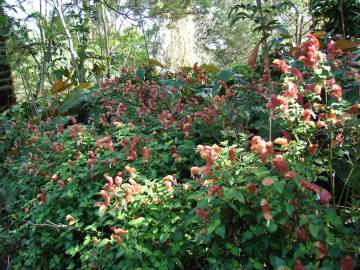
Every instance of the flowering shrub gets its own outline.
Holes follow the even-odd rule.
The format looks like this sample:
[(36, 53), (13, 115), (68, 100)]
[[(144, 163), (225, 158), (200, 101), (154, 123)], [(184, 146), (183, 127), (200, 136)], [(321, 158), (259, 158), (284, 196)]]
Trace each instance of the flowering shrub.
[(78, 92), (64, 100), (59, 108), (57, 101), (47, 105), (48, 117), (29, 117), (27, 105), (17, 106), (2, 116), (1, 144), (1, 190), (6, 196), (1, 197), (3, 220), (0, 229), (0, 235), (7, 231), (6, 240), (0, 246), (1, 254), (15, 253), (10, 262), (15, 269), (321, 269), (354, 269), (359, 255), (359, 220), (358, 183), (354, 181), (359, 172), (359, 104), (353, 102), (359, 76), (356, 66), (356, 55), (345, 56), (329, 42), (326, 53), (321, 52), (317, 39), (311, 34), (295, 54), (293, 58), (275, 59), (269, 76), (248, 73), (236, 74), (236, 68), (215, 74), (196, 64), (192, 69), (182, 71), (177, 76), (143, 81), (144, 73), (123, 68), (121, 77), (102, 82), (101, 87), (80, 94), (86, 110), (72, 112), (70, 106)]

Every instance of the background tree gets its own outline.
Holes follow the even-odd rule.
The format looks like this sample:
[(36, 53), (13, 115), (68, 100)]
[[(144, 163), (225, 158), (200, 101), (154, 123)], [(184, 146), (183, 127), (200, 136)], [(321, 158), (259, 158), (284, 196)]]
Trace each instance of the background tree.
[(10, 30), (10, 21), (6, 14), (4, 10), (4, 6), (5, 4), (4, 0), (0, 0), (0, 111), (4, 110), (16, 102), (16, 99), (14, 91), (11, 67), (8, 61), (7, 51), (6, 48), (6, 43), (8, 39)]
[(207, 15), (200, 18), (199, 28), (202, 33), (199, 38), (200, 44), (204, 51), (211, 56), (214, 62), (222, 66), (237, 63), (246, 63), (248, 57), (252, 49), (255, 45), (258, 39), (258, 34), (250, 34), (255, 26), (252, 21), (244, 21), (241, 23), (231, 26), (228, 17), (229, 10), (239, 1), (233, 0), (231, 1), (214, 1), (212, 7)]
[(343, 35), (345, 37), (360, 37), (360, 2), (357, 0), (311, 0), (309, 8), (315, 19), (314, 22), (313, 28), (319, 28), (319, 26), (323, 25), (325, 31)]

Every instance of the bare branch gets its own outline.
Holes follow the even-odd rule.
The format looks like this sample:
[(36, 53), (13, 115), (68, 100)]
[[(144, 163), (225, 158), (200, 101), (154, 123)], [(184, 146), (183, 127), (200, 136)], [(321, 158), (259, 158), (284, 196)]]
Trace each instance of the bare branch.
[(129, 15), (129, 11), (125, 13), (123, 12), (121, 12), (113, 7), (105, 0), (101, 0), (101, 4), (102, 3), (109, 9), (113, 11), (117, 14), (127, 19), (137, 22), (137, 20), (133, 18), (132, 19)]
[(68, 225), (64, 224), (56, 224), (52, 222), (47, 220), (45, 223), (38, 224), (30, 222), (31, 221), (27, 221), (27, 224), (29, 224), (33, 226), (42, 227), (50, 227), (58, 229), (64, 229), (69, 228), (74, 229), (74, 228)]

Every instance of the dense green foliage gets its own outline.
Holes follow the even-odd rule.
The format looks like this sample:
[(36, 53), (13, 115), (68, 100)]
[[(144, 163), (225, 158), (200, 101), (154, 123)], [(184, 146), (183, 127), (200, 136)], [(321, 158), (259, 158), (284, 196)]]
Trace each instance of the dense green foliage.
[(219, 71), (211, 64), (184, 69), (178, 74), (157, 74), (152, 67), (124, 68), (118, 78), (100, 82), (100, 86), (85, 90), (77, 89), (53, 96), (32, 115), (33, 107), (27, 103), (17, 105), (1, 115), (0, 186), (2, 209), (0, 253), (10, 257), (13, 269), (316, 269), (353, 269), (359, 256), (359, 140), (360, 136), (359, 113), (359, 54), (344, 54), (335, 48), (335, 43), (329, 41), (326, 52), (321, 52), (318, 40), (309, 34), (305, 41), (292, 57), (271, 60), (272, 65), (264, 65), (262, 56), (253, 70), (241, 65)]
[(341, 34), (345, 36), (354, 37), (360, 37), (360, 6), (359, 1), (355, 0), (338, 1), (336, 0), (311, 0), (310, 3), (310, 10), (314, 16), (316, 25), (323, 23), (325, 30), (330, 32), (334, 32), (334, 34)]
[(360, 91), (359, 10), (359, 1), (311, 1), (189, 0), (185, 1), (141, 0), (64, 0), (12, 1), (0, 0), (0, 106), (0, 110), (12, 105), (13, 91), (2, 91), (14, 81), (20, 103), (0, 113), (0, 269), (201, 269), (354, 270), (359, 268), (360, 254)]

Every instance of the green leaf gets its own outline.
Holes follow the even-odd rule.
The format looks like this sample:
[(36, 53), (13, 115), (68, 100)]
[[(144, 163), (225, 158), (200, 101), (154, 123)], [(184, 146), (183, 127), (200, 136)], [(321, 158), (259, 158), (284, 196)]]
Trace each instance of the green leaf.
[(273, 184), (273, 189), (279, 193), (280, 194), (282, 194), (284, 190), (285, 183), (284, 181), (280, 181)]
[(215, 219), (214, 222), (209, 225), (207, 229), (208, 234), (210, 234), (214, 231), (215, 231), (216, 228), (221, 224), (221, 220), (219, 219)]
[(75, 90), (73, 91), (72, 91), (71, 95), (68, 96), (60, 107), (60, 112), (64, 113), (69, 111), (75, 108), (81, 104), (83, 100), (83, 92), (79, 90)]
[(206, 208), (208, 205), (208, 200), (209, 199), (205, 198), (201, 200), (197, 203), (197, 207), (200, 208)]
[(164, 233), (163, 232), (160, 236), (159, 241), (160, 239), (160, 243), (164, 243), (169, 237), (169, 235)]
[(286, 204), (285, 209), (288, 215), (288, 216), (292, 216), (294, 209), (294, 207), (292, 205), (288, 204)]
[(128, 223), (129, 225), (133, 226), (137, 226), (141, 224), (145, 219), (144, 217), (139, 217), (139, 218), (132, 220)]
[(315, 224), (310, 224), (309, 227), (310, 234), (315, 238), (319, 237), (318, 236), (319, 230), (319, 226)]
[(101, 247), (105, 246), (106, 244), (110, 242), (111, 241), (107, 238), (104, 239), (103, 239), (99, 242), (98, 246)]
[(326, 222), (331, 224), (335, 226), (337, 226), (341, 225), (341, 220), (340, 218), (336, 213), (335, 209), (328, 208), (326, 212), (325, 217)]
[(247, 231), (243, 233), (242, 238), (242, 242), (247, 242), (245, 241), (249, 240), (253, 238), (253, 235), (251, 231)]
[(229, 80), (232, 74), (229, 70), (223, 70), (219, 73), (218, 80), (220, 80), (226, 82)]
[(276, 255), (273, 259), (272, 257), (273, 264), (275, 267), (275, 269), (277, 269), (282, 266), (285, 266), (286, 264), (284, 261), (284, 260), (277, 256)]
[(274, 221), (271, 221), (268, 228), (268, 231), (272, 233), (276, 232), (277, 228), (278, 227)]
[(235, 188), (225, 188), (224, 186), (224, 199), (231, 200), (235, 199), (242, 203), (245, 203), (245, 199), (242, 193), (242, 191), (238, 190), (233, 189)]
[(224, 239), (225, 239), (225, 230), (226, 232), (225, 227), (226, 226), (222, 225), (218, 227), (215, 231), (215, 233)]
[(138, 68), (136, 72), (136, 73), (138, 80), (143, 81), (145, 79), (145, 75), (146, 71), (145, 68)]

